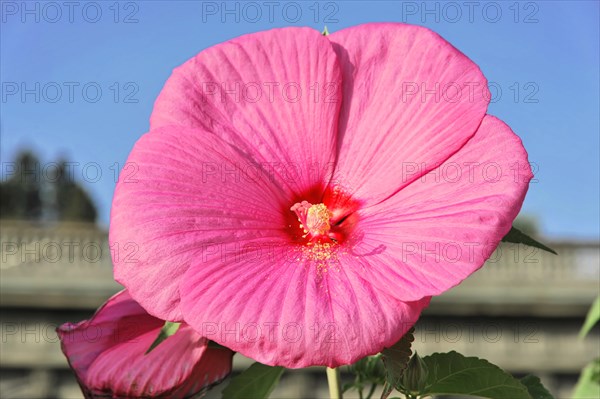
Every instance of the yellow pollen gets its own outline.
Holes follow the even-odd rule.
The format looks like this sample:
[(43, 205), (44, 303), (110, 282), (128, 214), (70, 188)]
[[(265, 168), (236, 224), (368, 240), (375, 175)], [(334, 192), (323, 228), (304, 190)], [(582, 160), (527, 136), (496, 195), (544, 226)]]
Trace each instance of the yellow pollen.
[(322, 204), (313, 205), (308, 209), (307, 216), (306, 226), (309, 232), (313, 235), (323, 235), (330, 231), (330, 224), (329, 222), (332, 215), (325, 205), (321, 203)]
[(300, 249), (303, 255), (299, 260), (303, 258), (312, 262), (317, 272), (317, 277), (320, 279), (327, 273), (331, 271), (339, 271), (339, 262), (338, 258), (339, 246), (334, 243), (307, 243), (306, 245), (301, 247)]
[(313, 261), (328, 261), (333, 258), (335, 259), (335, 254), (334, 250), (335, 244), (327, 243), (318, 243), (314, 244), (310, 243), (304, 248), (304, 253), (307, 258)]
[[(301, 201), (293, 205), (290, 210), (295, 213), (298, 219), (300, 227), (305, 233), (304, 238), (310, 236), (308, 241), (302, 245), (295, 248), (295, 250), (299, 251), (297, 260), (301, 263), (311, 265), (316, 268), (316, 277), (320, 282), (324, 275), (332, 270), (339, 271), (339, 267), (338, 254), (342, 249), (333, 237), (329, 237), (331, 228), (330, 221), (333, 215), (324, 203), (312, 204), (307, 201)], [(327, 286), (323, 288), (327, 291)]]
[(330, 231), (330, 219), (333, 215), (323, 203), (313, 205), (306, 201), (294, 204), (289, 210), (295, 212), (300, 223), (300, 227), (307, 235), (309, 234), (314, 237), (325, 235)]

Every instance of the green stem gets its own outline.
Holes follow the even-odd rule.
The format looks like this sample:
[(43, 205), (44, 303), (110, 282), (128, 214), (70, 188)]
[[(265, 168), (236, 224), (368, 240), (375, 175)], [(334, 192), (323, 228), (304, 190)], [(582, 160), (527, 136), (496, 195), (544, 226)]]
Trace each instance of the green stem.
[(339, 369), (335, 368), (331, 368), (327, 367), (326, 372), (328, 381), (330, 397), (332, 399), (342, 399), (342, 393), (340, 381), (340, 374)]

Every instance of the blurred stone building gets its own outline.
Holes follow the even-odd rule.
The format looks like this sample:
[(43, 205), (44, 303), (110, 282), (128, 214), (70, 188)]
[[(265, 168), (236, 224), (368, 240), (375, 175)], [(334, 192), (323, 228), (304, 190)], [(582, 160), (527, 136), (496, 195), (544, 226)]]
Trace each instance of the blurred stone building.
[[(96, 210), (84, 189), (67, 175), (64, 161), (58, 162), (51, 179), (39, 179), (33, 171), (40, 170), (34, 155), (23, 153), (14, 163), (14, 171), (1, 182), (2, 195), (0, 219), (0, 398), (82, 398), (81, 393), (61, 351), (55, 328), (66, 321), (74, 322), (89, 318), (96, 308), (121, 288), (112, 278), (111, 254), (123, 257), (135, 257), (137, 247), (132, 242), (109, 247), (106, 232), (95, 226)], [(413, 348), (423, 355), (439, 351), (456, 350), (466, 355), (483, 357), (517, 375), (536, 373), (559, 399), (568, 397), (582, 367), (600, 354), (600, 334), (597, 326), (585, 340), (578, 339), (577, 335), (589, 307), (600, 290), (600, 246), (598, 242), (550, 242), (550, 246), (559, 252), (558, 256), (516, 244), (502, 244), (483, 268), (457, 287), (432, 301), (417, 325)], [(286, 372), (271, 398), (311, 398), (328, 396), (325, 376), (322, 367)], [(252, 362), (237, 354), (233, 361), (238, 372)], [(218, 386), (207, 397), (220, 397)], [(519, 228), (532, 233), (530, 224)], [(351, 391), (346, 397), (357, 397)]]
[[(417, 325), (414, 347), (421, 354), (454, 349), (464, 354), (483, 357), (516, 374), (537, 373), (559, 398), (567, 398), (582, 366), (600, 354), (598, 327), (586, 340), (579, 340), (577, 335), (589, 306), (599, 291), (599, 245), (595, 242), (555, 242), (550, 245), (558, 251), (558, 256), (516, 244), (502, 245), (483, 268), (459, 286), (434, 300)], [(97, 307), (120, 288), (112, 279), (111, 251), (120, 251), (119, 256), (132, 256), (136, 247), (109, 248), (106, 233), (92, 224), (70, 223), (42, 225), (29, 222), (1, 221), (0, 303), (2, 339), (0, 345), (0, 398), (80, 398), (81, 394), (60, 350), (55, 328), (66, 321), (78, 321), (89, 317)], [(272, 398), (327, 397), (326, 382), (322, 370), (315, 368), (304, 371), (291, 371), (284, 374), (281, 386), (273, 393)], [(237, 371), (249, 364), (249, 360), (236, 354), (235, 361)], [(216, 391), (209, 396), (220, 397)]]

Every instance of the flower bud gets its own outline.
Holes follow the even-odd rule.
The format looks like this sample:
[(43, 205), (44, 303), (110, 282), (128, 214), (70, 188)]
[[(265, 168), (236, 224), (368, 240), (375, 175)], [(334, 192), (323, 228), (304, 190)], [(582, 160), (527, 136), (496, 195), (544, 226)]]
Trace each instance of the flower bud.
[(425, 388), (429, 372), (427, 365), (419, 355), (415, 352), (409, 361), (406, 369), (402, 377), (402, 386), (411, 392), (422, 392)]

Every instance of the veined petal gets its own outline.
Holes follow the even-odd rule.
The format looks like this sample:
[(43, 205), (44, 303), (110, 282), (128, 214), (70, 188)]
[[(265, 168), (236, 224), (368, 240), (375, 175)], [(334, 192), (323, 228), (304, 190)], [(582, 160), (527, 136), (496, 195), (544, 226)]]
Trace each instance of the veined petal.
[(203, 338), (187, 325), (182, 325), (178, 331), (146, 355), (147, 350), (157, 336), (164, 322), (149, 315), (133, 300), (126, 291), (122, 291), (107, 301), (90, 320), (74, 324), (65, 324), (58, 329), (63, 351), (75, 373), (86, 397), (123, 397), (132, 398), (163, 397), (182, 398), (199, 394), (226, 377), (231, 370), (232, 352), (225, 348), (209, 348), (207, 339)]
[(415, 300), (425, 296), (437, 295), (456, 285), (480, 267), (491, 254), (502, 238), (509, 230), (522, 205), (532, 174), (525, 150), (520, 140), (505, 123), (492, 116), (486, 116), (475, 135), (462, 148), (439, 167), (423, 176), (380, 204), (360, 211), (360, 229), (362, 238), (353, 249), (356, 253), (377, 253), (363, 259), (364, 277), (376, 286), (386, 288), (401, 300)]
[(152, 330), (138, 336), (131, 342), (126, 342), (114, 345), (99, 355), (88, 370), (87, 385), (100, 392), (111, 392), (120, 396), (135, 398), (150, 397), (168, 394), (170, 398), (184, 398), (202, 392), (223, 379), (230, 373), (233, 352), (225, 348), (209, 348), (207, 340), (201, 337), (189, 325), (184, 325), (174, 334), (146, 355), (145, 353), (156, 338), (160, 328)]
[[(461, 147), (475, 133), (485, 113), (490, 98), (486, 80), (477, 65), (437, 34), (424, 27), (395, 23), (375, 23), (356, 26), (336, 32), (328, 36), (337, 52), (343, 72), (343, 105), (341, 110), (338, 143), (338, 155), (334, 181), (347, 192), (368, 205), (380, 202), (444, 161)], [(421, 167), (421, 173), (412, 173), (416, 167)]]
[(340, 252), (326, 260), (327, 253), (307, 253), (304, 246), (293, 248), (275, 243), (270, 246), (247, 246), (235, 254), (231, 253), (226, 261), (218, 257), (194, 264), (187, 272), (181, 286), (184, 319), (199, 332), (208, 338), (265, 364), (297, 368), (319, 365), (336, 366), (352, 363), (365, 356), (374, 354), (394, 344), (417, 320), (422, 309), (428, 305), (429, 298), (409, 303), (401, 302), (382, 290), (377, 289), (361, 278), (352, 257)]
[(86, 381), (89, 367), (100, 354), (115, 344), (115, 337), (120, 337), (119, 340), (125, 341), (135, 338), (141, 331), (160, 330), (164, 322), (148, 315), (144, 309), (132, 300), (128, 292), (124, 290), (113, 296), (97, 310), (90, 320), (86, 320), (75, 324), (71, 323), (66, 323), (59, 327), (58, 332), (61, 342), (63, 351), (67, 357), (72, 368), (76, 371), (79, 378)]
[(245, 35), (207, 49), (174, 70), (157, 100), (151, 118), (151, 128), (169, 125), (199, 127), (217, 134), (240, 149), (253, 155), (258, 162), (270, 163), (282, 177), (282, 182), (298, 193), (322, 183), (326, 174), (330, 173), (335, 153), (338, 115), (341, 102), (341, 72), (330, 42), (317, 31), (309, 28), (285, 28)]
[(171, 126), (154, 130), (142, 137), (136, 144), (127, 162), (136, 167), (136, 174), (129, 179), (122, 179), (117, 184), (111, 212), (110, 235), (115, 278), (128, 289), (132, 297), (153, 315), (165, 320), (176, 321), (181, 320), (178, 286), (183, 275), (193, 261), (219, 249), (224, 244), (238, 245), (284, 234), (285, 218), (291, 200), (283, 190), (277, 176), (250, 157), (213, 134), (202, 130), (179, 126)]

